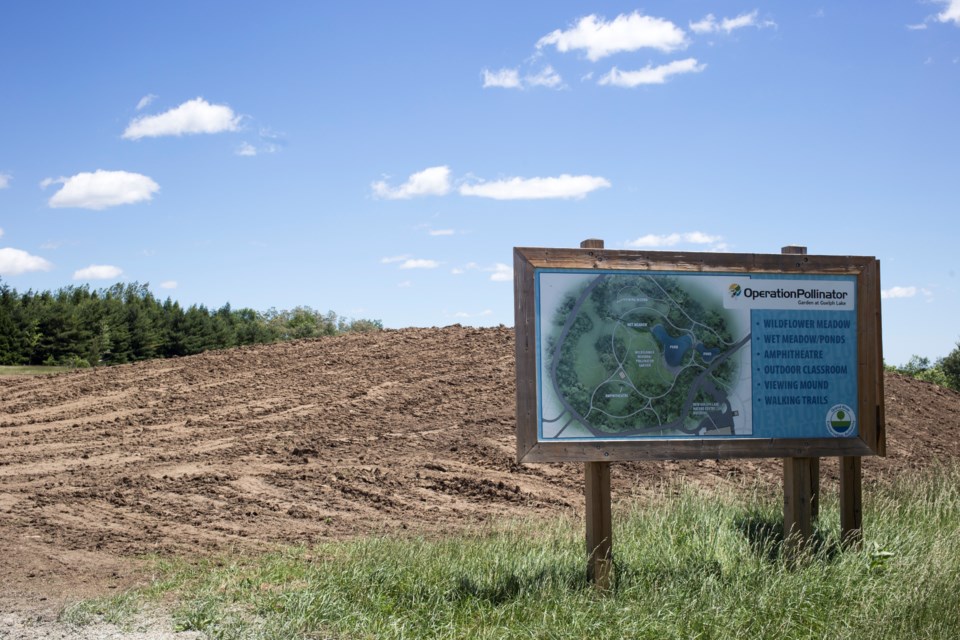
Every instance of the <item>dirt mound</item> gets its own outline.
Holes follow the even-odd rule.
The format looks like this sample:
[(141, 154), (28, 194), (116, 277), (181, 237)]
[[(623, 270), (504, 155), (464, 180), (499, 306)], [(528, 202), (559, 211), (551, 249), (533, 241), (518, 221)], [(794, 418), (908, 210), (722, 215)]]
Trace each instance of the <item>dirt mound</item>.
[[(201, 553), (229, 547), (253, 548), (407, 530), (440, 533), (499, 518), (574, 513), (582, 510), (582, 467), (578, 465), (517, 465), (514, 460), (514, 345), (512, 329), (473, 329), (456, 326), (442, 329), (409, 329), (237, 349), (184, 358), (32, 378), (0, 378), (0, 534), (8, 551), (0, 561), (0, 572), (40, 579), (84, 562), (110, 574), (117, 558), (151, 552)], [(889, 458), (865, 461), (865, 477), (926, 466), (937, 458), (960, 456), (960, 394), (890, 374), (886, 379)], [(775, 488), (781, 474), (779, 461), (670, 461), (613, 465), (615, 493), (651, 488), (677, 472), (703, 484), (716, 484), (731, 476), (760, 475)], [(836, 466), (825, 462), (825, 477), (836, 476)], [(20, 555), (29, 555), (33, 563), (10, 560)]]

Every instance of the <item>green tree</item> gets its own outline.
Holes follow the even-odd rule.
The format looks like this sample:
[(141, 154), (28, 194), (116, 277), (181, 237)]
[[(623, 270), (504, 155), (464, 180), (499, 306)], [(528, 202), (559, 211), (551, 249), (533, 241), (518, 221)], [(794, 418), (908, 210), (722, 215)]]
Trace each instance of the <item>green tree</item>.
[(955, 390), (960, 391), (960, 341), (950, 354), (940, 360), (938, 364), (943, 373), (948, 386)]

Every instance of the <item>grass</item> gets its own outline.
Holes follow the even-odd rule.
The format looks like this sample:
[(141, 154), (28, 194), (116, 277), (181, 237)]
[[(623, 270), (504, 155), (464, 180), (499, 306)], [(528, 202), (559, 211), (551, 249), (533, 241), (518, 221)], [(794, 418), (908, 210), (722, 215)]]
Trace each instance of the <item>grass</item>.
[(62, 366), (6, 366), (0, 366), (0, 376), (14, 376), (37, 375), (47, 375), (72, 370), (72, 367)]
[[(781, 559), (782, 507), (765, 486), (708, 495), (677, 484), (646, 504), (615, 505), (616, 587), (609, 595), (598, 594), (585, 581), (582, 521), (514, 522), (499, 529), (443, 539), (370, 539), (326, 544), (255, 557), (234, 556), (191, 563), (178, 560), (157, 561), (158, 580), (150, 589), (135, 593), (145, 604), (162, 597), (175, 599), (174, 619), (181, 630), (201, 630), (213, 638), (686, 638), (719, 639), (786, 638), (887, 639), (960, 637), (960, 466), (931, 471), (867, 490), (865, 509), (866, 541), (861, 550), (845, 550), (839, 545), (836, 497), (824, 496), (816, 537), (808, 555), (795, 564)], [(83, 605), (101, 613), (132, 606), (129, 593), (109, 603)]]

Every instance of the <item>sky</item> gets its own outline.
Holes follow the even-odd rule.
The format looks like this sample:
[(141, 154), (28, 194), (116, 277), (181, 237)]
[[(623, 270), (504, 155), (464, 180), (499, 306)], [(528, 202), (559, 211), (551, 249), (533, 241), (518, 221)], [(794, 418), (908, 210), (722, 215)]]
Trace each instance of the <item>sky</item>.
[(783, 245), (804, 245), (813, 254), (876, 256), (881, 260), (884, 352), (887, 362), (901, 364), (915, 354), (935, 358), (951, 352), (960, 337), (957, 250), (960, 203), (960, 0), (849, 2), (361, 2), (50, 2), (5, 3), (0, 14), (0, 281), (20, 291), (137, 281), (183, 304), (288, 309), (301, 304), (351, 317), (380, 319), (386, 327), (513, 324), (512, 247), (575, 247), (585, 238), (601, 238), (612, 249), (778, 253)]

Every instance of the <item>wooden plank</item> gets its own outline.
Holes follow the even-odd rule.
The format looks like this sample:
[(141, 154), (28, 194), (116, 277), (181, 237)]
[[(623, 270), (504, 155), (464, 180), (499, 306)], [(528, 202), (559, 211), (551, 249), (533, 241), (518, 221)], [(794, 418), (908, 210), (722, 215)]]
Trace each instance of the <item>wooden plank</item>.
[(523, 460), (531, 448), (536, 444), (538, 427), (536, 354), (535, 301), (533, 265), (519, 252), (514, 251), (515, 319), (515, 337), (516, 395), (517, 413), (516, 418), (517, 456), (518, 462)]
[(792, 457), (817, 457), (855, 455), (861, 456), (873, 454), (872, 450), (857, 438), (778, 439), (760, 438), (733, 440), (715, 440), (695, 439), (687, 440), (572, 442), (539, 442), (529, 448), (523, 458), (523, 462), (570, 462), (604, 461), (612, 462), (646, 460), (751, 458)]
[(585, 467), (586, 529), (586, 546), (588, 557), (587, 577), (598, 589), (607, 590), (611, 587), (613, 565), (612, 554), (612, 522), (610, 476), (610, 464), (606, 462), (586, 462)]
[(732, 273), (803, 273), (833, 275), (859, 275), (866, 265), (876, 260), (871, 257), (768, 254), (736, 254), (677, 252), (645, 252), (602, 249), (556, 249), (521, 247), (514, 250), (521, 253), (537, 268), (618, 269), (657, 271), (727, 272)]
[(844, 544), (859, 548), (862, 543), (862, 474), (860, 457), (841, 457), (840, 462), (840, 503), (841, 539)]
[(812, 531), (811, 499), (810, 492), (811, 487), (812, 459), (803, 457), (784, 458), (783, 465), (784, 501), (784, 536), (785, 552), (789, 555), (793, 555), (811, 539)]

